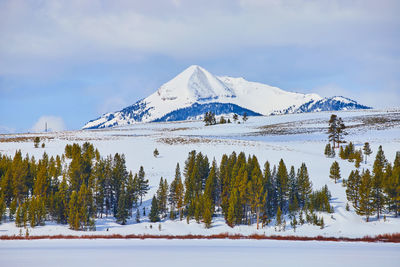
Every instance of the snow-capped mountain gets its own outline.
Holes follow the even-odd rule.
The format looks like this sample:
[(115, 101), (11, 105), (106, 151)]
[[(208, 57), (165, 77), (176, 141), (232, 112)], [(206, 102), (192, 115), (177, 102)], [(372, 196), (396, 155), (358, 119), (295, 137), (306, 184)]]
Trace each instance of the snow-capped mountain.
[(246, 112), (251, 116), (308, 112), (320, 111), (360, 109), (369, 108), (349, 99), (342, 97), (323, 98), (316, 94), (304, 94), (285, 91), (279, 88), (255, 82), (249, 82), (242, 78), (235, 78), (223, 76), (219, 77), (213, 75), (200, 66), (194, 65), (188, 68), (171, 80), (161, 86), (156, 92), (132, 105), (114, 113), (108, 113), (87, 123), (83, 129), (93, 129), (125, 125), (139, 122), (170, 121), (184, 120), (200, 118), (207, 111), (212, 111), (217, 115), (228, 115), (233, 113), (242, 114)]
[(335, 96), (333, 97), (329, 97), (318, 100), (312, 100), (300, 106), (301, 107), (292, 106), (287, 109), (279, 111), (274, 112), (273, 114), (284, 114), (294, 113), (317, 112), (321, 111), (344, 110), (366, 109), (370, 109), (370, 107), (359, 104), (355, 101), (345, 97), (341, 96)]

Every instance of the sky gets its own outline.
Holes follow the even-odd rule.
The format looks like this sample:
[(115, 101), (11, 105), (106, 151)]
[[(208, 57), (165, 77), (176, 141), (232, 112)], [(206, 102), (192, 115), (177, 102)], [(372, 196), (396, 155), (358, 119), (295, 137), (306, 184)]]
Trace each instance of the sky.
[(108, 112), (117, 111), (149, 95), (190, 65), (199, 65), (216, 75), (224, 75), (238, 77), (279, 87), (285, 90), (306, 93), (314, 92), (324, 96), (342, 95), (353, 99), (362, 104), (378, 108), (400, 107), (400, 1), (396, 0), (222, 0), (204, 0), (200, 1), (180, 0), (87, 0), (50, 0), (0, 0), (0, 133), (40, 131), (46, 121), (52, 131), (80, 129), (88, 121)]

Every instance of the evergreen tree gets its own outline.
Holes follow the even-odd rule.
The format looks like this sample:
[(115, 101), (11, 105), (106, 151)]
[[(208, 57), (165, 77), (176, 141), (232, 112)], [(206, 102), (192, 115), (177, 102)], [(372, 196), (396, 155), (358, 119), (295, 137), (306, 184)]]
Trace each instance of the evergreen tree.
[[(112, 173), (112, 164), (113, 160), (111, 155), (108, 155), (104, 162), (104, 182), (103, 180), (101, 184), (98, 184), (98, 186), (104, 185), (104, 207), (106, 216), (107, 216), (112, 213), (110, 212), (113, 210), (113, 206), (115, 201), (115, 196), (113, 188)], [(97, 204), (101, 206), (102, 204), (101, 196), (97, 195)], [(100, 209), (104, 209), (102, 208), (100, 207)]]
[(204, 196), (204, 207), (203, 218), (205, 225), (206, 228), (210, 228), (211, 226), (212, 221), (213, 207), (212, 201), (211, 201), (210, 197), (206, 196)]
[(23, 212), (22, 205), (18, 206), (16, 214), (15, 223), (17, 227), (23, 227)]
[(5, 214), (6, 209), (6, 205), (5, 198), (3, 194), (0, 194), (0, 223), (1, 223)]
[(104, 211), (105, 213), (104, 207), (106, 195), (106, 164), (106, 160), (103, 160), (99, 158), (96, 162), (93, 169), (92, 176), (94, 180), (94, 193), (93, 191), (95, 205), (96, 209), (96, 213), (102, 218)]
[(351, 202), (352, 202), (355, 208), (358, 208), (359, 194), (359, 190), (361, 183), (361, 177), (358, 171), (358, 170), (354, 171), (351, 171), (351, 172), (347, 181), (346, 184), (347, 187), (346, 190), (347, 199)]
[(149, 180), (147, 179), (145, 179), (145, 173), (143, 167), (144, 166), (141, 166), (138, 173), (138, 194), (140, 197), (140, 206), (142, 203), (142, 199), (147, 193), (149, 189)]
[(244, 122), (245, 122), (249, 119), (248, 118), (247, 112), (244, 112), (243, 115), (243, 119), (242, 117), (243, 121)]
[(282, 212), (279, 206), (278, 205), (278, 209), (276, 214), (276, 218), (275, 229), (278, 229), (276, 230), (281, 231), (283, 225), (283, 221)]
[(123, 188), (124, 189), (127, 182), (128, 177), (128, 173), (126, 169), (125, 160), (125, 156), (117, 153), (114, 156), (113, 166), (112, 171), (111, 185), (115, 195), (115, 201), (113, 198), (113, 203), (112, 203), (114, 210), (113, 208), (114, 217), (117, 213), (117, 210), (120, 196), (121, 196)]
[(295, 233), (296, 231), (297, 225), (298, 223), (296, 219), (296, 216), (293, 216), (291, 222), (290, 223), (294, 231)]
[(71, 190), (79, 191), (82, 181), (82, 172), (83, 168), (82, 164), (83, 160), (82, 159), (81, 148), (78, 144), (74, 144), (71, 146), (67, 145), (65, 149), (66, 151), (66, 157), (71, 159), (71, 163), (69, 164), (68, 171), (68, 175), (71, 188)]
[(341, 146), (339, 150), (339, 157), (342, 159), (346, 159), (345, 153), (343, 147)]
[(299, 186), (294, 166), (291, 166), (289, 176), (289, 213), (293, 214), (294, 212), (298, 210), (299, 206), (298, 200), (299, 194)]
[(35, 197), (32, 197), (28, 204), (28, 216), (30, 225), (32, 228), (36, 226), (37, 225), (36, 218), (36, 201)]
[(238, 202), (238, 193), (236, 189), (234, 189), (231, 194), (231, 196), (229, 199), (229, 206), (227, 214), (227, 221), (226, 219), (227, 224), (231, 227), (234, 227), (236, 220), (237, 222), (236, 213), (236, 206)]
[(136, 223), (140, 223), (140, 213), (139, 209), (137, 209), (136, 214)]
[(338, 126), (337, 119), (337, 115), (333, 114), (332, 114), (329, 121), (328, 136), (330, 142), (332, 142), (332, 144), (333, 150), (336, 146), (337, 136), (337, 130)]
[(162, 217), (166, 216), (167, 212), (167, 208), (168, 192), (168, 184), (166, 180), (164, 180), (161, 176), (159, 185), (156, 196), (157, 196), (158, 210)]
[(204, 193), (207, 197), (207, 198), (211, 200), (212, 205), (214, 205), (217, 203), (218, 199), (219, 192), (218, 191), (218, 184), (217, 169), (218, 169), (215, 159), (212, 164), (212, 167), (207, 178), (205, 186)]
[(39, 196), (45, 197), (47, 192), (48, 192), (50, 185), (50, 178), (48, 174), (47, 167), (47, 161), (44, 156), (44, 159), (40, 160), (39, 161), (36, 180), (34, 184), (33, 193), (34, 195)]
[(40, 140), (40, 136), (39, 138), (38, 136), (34, 138), (34, 147), (37, 148), (39, 147)]
[(194, 214), (193, 214), (195, 219), (197, 223), (200, 223), (200, 221), (202, 218), (202, 217), (204, 210), (204, 201), (203, 197), (205, 197), (201, 194), (195, 198), (193, 202), (194, 206)]
[(159, 156), (159, 152), (156, 147), (155, 150), (153, 152), (154, 157), (156, 158)]
[(87, 225), (88, 227), (89, 216), (87, 198), (87, 190), (86, 186), (83, 182), (78, 193), (77, 204), (78, 212), (76, 216), (78, 217), (77, 220), (78, 229), (86, 230)]
[(395, 168), (400, 167), (400, 151), (397, 151), (396, 154), (395, 159), (393, 164), (393, 168)]
[(14, 196), (13, 189), (13, 181), (12, 174), (10, 168), (8, 168), (5, 172), (5, 174), (1, 177), (0, 181), (0, 185), (1, 193), (3, 196), (5, 205), (10, 205), (11, 202)]
[(27, 162), (22, 160), (22, 154), (20, 150), (18, 150), (15, 154), (11, 166), (12, 184), (14, 197), (17, 201), (18, 202), (14, 204), (20, 203), (24, 197), (27, 197), (28, 193), (28, 188), (26, 184), (26, 182), (28, 174), (28, 166)]
[(153, 196), (152, 202), (151, 204), (151, 208), (149, 216), (150, 221), (152, 222), (156, 222), (160, 221), (158, 205), (156, 197), (157, 196)]
[(379, 146), (377, 154), (374, 162), (373, 169), (372, 185), (373, 193), (373, 200), (375, 207), (374, 207), (377, 213), (377, 218), (379, 219), (382, 211), (385, 200), (385, 198), (383, 190), (384, 180), (383, 182), (384, 174), (384, 170), (386, 166), (387, 162), (384, 153), (382, 149), (382, 146)]
[(175, 215), (177, 203), (177, 189), (178, 179), (181, 179), (180, 169), (179, 167), (179, 163), (178, 163), (175, 170), (175, 177), (173, 181), (171, 182), (170, 187), (168, 198), (168, 199), (170, 206), (170, 219), (175, 219), (176, 217), (176, 213)]
[(46, 214), (44, 202), (43, 198), (39, 196), (33, 196), (29, 203), (29, 219), (31, 227), (34, 227), (38, 225), (44, 225), (45, 214)]
[(182, 220), (183, 216), (184, 198), (184, 194), (185, 194), (184, 190), (184, 186), (182, 182), (180, 168), (179, 169), (179, 164), (177, 164), (176, 169), (174, 183), (174, 188), (173, 186), (174, 191), (173, 198), (174, 196), (174, 201), (176, 204), (176, 208), (178, 209), (180, 220)]
[(210, 125), (210, 113), (207, 111), (204, 115), (204, 116), (203, 120), (206, 126)]
[(345, 147), (345, 155), (346, 159), (347, 159), (351, 162), (355, 161), (354, 160), (355, 148), (353, 143), (352, 142), (348, 142), (350, 143)]
[(337, 138), (336, 142), (338, 145), (338, 147), (341, 143), (345, 143), (344, 139), (344, 135), (347, 135), (347, 132), (345, 131), (346, 127), (342, 119), (343, 118), (338, 118), (337, 126), (336, 131), (336, 138)]
[(138, 196), (137, 187), (137, 179), (135, 180), (131, 171), (130, 170), (128, 177), (126, 189), (126, 202), (129, 215), (130, 216), (132, 216), (132, 213), (133, 207), (137, 205)]
[(118, 207), (118, 211), (116, 216), (117, 222), (118, 222), (123, 225), (125, 225), (129, 216), (128, 199), (127, 193), (126, 193), (124, 189), (121, 189), (121, 194), (119, 198)]
[(362, 151), (360, 150), (358, 150), (354, 153), (355, 167), (358, 168), (360, 167), (360, 163), (361, 163), (363, 159), (362, 156)]
[(335, 181), (335, 184), (341, 177), (340, 172), (340, 168), (338, 162), (336, 161), (335, 160), (331, 166), (330, 170), (330, 174), (329, 177)]
[(237, 122), (238, 120), (238, 114), (234, 113), (236, 114), (233, 114), (233, 118), (234, 122)]
[(215, 125), (216, 123), (215, 113), (214, 113), (210, 111), (209, 111), (205, 113), (203, 121), (204, 121), (206, 126), (211, 125)]
[(373, 215), (375, 211), (374, 198), (373, 199), (372, 183), (373, 183), (371, 175), (368, 169), (362, 173), (361, 178), (361, 182), (359, 190), (359, 197), (360, 195), (359, 203), (358, 207), (355, 207), (356, 213), (363, 216), (366, 216), (366, 221), (368, 222), (369, 221), (369, 217)]
[(30, 202), (26, 201), (22, 204), (22, 209), (23, 223), (23, 227), (26, 228), (28, 223), (28, 217), (29, 219), (28, 212), (28, 207), (29, 203)]
[(219, 183), (220, 187), (219, 191), (221, 192), (220, 195), (219, 205), (220, 205), (226, 221), (228, 212), (229, 204), (230, 183), (230, 177), (228, 167), (228, 156), (225, 154), (223, 154), (221, 160), (219, 170)]
[(286, 166), (282, 158), (279, 163), (278, 168), (276, 179), (277, 191), (277, 196), (278, 204), (281, 210), (281, 211), (285, 209), (285, 204), (287, 203), (289, 190), (288, 189), (288, 174)]
[(254, 155), (253, 157), (254, 165), (251, 174), (251, 178), (252, 178), (248, 183), (248, 188), (250, 203), (252, 210), (256, 213), (256, 217), (257, 229), (259, 229), (259, 225), (260, 213), (262, 208), (265, 204), (267, 195), (267, 193), (263, 184), (263, 176), (259, 165), (257, 160)]
[(290, 214), (294, 214), (299, 208), (299, 205), (298, 200), (296, 195), (293, 200), (289, 203), (289, 212)]
[(45, 202), (45, 198), (39, 196), (37, 199), (37, 205), (36, 203), (37, 211), (37, 224), (39, 225), (43, 225), (45, 224), (46, 214)]
[(59, 186), (58, 190), (55, 194), (55, 205), (56, 213), (55, 215), (57, 219), (56, 219), (58, 223), (66, 224), (67, 223), (68, 211), (68, 196), (69, 198), (68, 191), (68, 187), (65, 176)]
[(307, 168), (304, 162), (302, 164), (298, 172), (297, 178), (298, 184), (298, 188), (300, 204), (303, 207), (308, 202), (310, 194), (311, 194), (312, 190), (312, 183), (310, 180)]
[(69, 202), (69, 206), (68, 221), (70, 228), (74, 230), (78, 230), (80, 226), (79, 218), (78, 201), (78, 195), (76, 191), (72, 191), (71, 197)]
[(365, 157), (365, 165), (367, 162), (367, 157), (371, 155), (372, 153), (372, 151), (368, 142), (365, 142), (363, 149), (363, 150)]
[(332, 149), (330, 143), (328, 143), (325, 147), (324, 154), (326, 157), (330, 157), (332, 152), (331, 153)]
[(11, 203), (9, 207), (9, 219), (10, 221), (13, 220), (14, 216), (16, 212), (17, 206), (17, 202), (15, 198)]
[(332, 144), (333, 150), (336, 146), (339, 147), (340, 143), (344, 143), (343, 136), (347, 134), (345, 131), (345, 127), (346, 128), (342, 119), (338, 117), (334, 114), (332, 114), (329, 121), (328, 136), (329, 140), (333, 145)]
[[(398, 217), (399, 210), (400, 206), (400, 164), (398, 164), (395, 159), (393, 170), (392, 168), (389, 174), (389, 170), (386, 171), (386, 177), (387, 175), (385, 186), (385, 191), (388, 197), (389, 206), (389, 210), (394, 210), (395, 212), (395, 216)], [(390, 166), (390, 164), (387, 165)], [(396, 158), (397, 160), (397, 155)]]

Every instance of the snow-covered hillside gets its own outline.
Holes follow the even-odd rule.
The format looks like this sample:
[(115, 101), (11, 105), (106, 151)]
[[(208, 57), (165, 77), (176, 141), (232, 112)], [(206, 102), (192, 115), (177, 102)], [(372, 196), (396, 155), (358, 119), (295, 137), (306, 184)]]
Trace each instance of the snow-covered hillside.
[(194, 65), (188, 68), (171, 80), (163, 85), (153, 94), (120, 111), (106, 114), (97, 119), (88, 122), (83, 128), (88, 129), (102, 128), (132, 124), (138, 122), (165, 121), (172, 121), (193, 119), (203, 115), (206, 105), (218, 115), (227, 115), (233, 113), (242, 114), (246, 112), (250, 115), (266, 115), (335, 110), (367, 109), (368, 107), (361, 105), (354, 101), (343, 97), (323, 98), (316, 94), (305, 94), (288, 92), (278, 88), (259, 83), (247, 81), (243, 78), (221, 77), (214, 76), (202, 67)]
[[(125, 226), (118, 224), (113, 217), (97, 219), (96, 224), (97, 232), (86, 232), (69, 230), (68, 225), (61, 225), (47, 221), (46, 225), (28, 229), (32, 235), (70, 234), (74, 235), (91, 234), (199, 234), (238, 233), (246, 235), (255, 233), (271, 235), (334, 236), (360, 237), (370, 235), (400, 232), (400, 218), (395, 218), (393, 214), (387, 214), (386, 220), (373, 218), (368, 224), (364, 217), (358, 216), (350, 204), (350, 211), (346, 211), (347, 197), (341, 180), (336, 185), (329, 177), (330, 166), (334, 160), (339, 162), (342, 178), (347, 178), (350, 172), (355, 169), (354, 164), (339, 158), (326, 158), (323, 153), (327, 140), (326, 130), (331, 112), (326, 112), (252, 117), (246, 122), (239, 124), (224, 124), (205, 127), (203, 122), (197, 121), (147, 123), (89, 131), (76, 131), (39, 134), (45, 142), (45, 148), (34, 148), (31, 138), (38, 134), (0, 135), (0, 154), (14, 155), (17, 150), (21, 150), (24, 156), (27, 152), (39, 160), (45, 151), (49, 156), (63, 154), (65, 144), (91, 142), (99, 150), (102, 156), (118, 153), (125, 153), (127, 169), (136, 172), (143, 166), (151, 187), (140, 210), (144, 207), (149, 213), (151, 200), (157, 189), (161, 177), (165, 178), (170, 184), (174, 177), (176, 162), (183, 166), (188, 154), (192, 150), (196, 150), (219, 162), (223, 154), (229, 154), (233, 151), (256, 155), (261, 165), (268, 160), (272, 165), (276, 165), (282, 157), (288, 166), (293, 165), (297, 168), (304, 162), (307, 166), (315, 190), (327, 185), (332, 194), (333, 214), (323, 213), (318, 215), (324, 217), (325, 229), (307, 224), (300, 226), (295, 231), (288, 225), (285, 232), (276, 232), (273, 221), (263, 229), (257, 230), (255, 225), (239, 225), (232, 228), (226, 225), (223, 217), (214, 217), (211, 229), (205, 229), (202, 223), (166, 220), (161, 222), (161, 232), (158, 227), (159, 223), (151, 225), (147, 217), (142, 217), (142, 223), (136, 223), (134, 214)], [(335, 113), (343, 119), (350, 133), (344, 138), (354, 143), (358, 150), (365, 142), (369, 142), (373, 151), (366, 164), (361, 163), (361, 169), (372, 168), (373, 160), (380, 144), (389, 162), (393, 162), (396, 151), (400, 151), (400, 111), (343, 111)], [(0, 227), (0, 232), (4, 235), (20, 234), (20, 228), (16, 227), (14, 222), (4, 222)], [(152, 155), (156, 147), (161, 155), (157, 158)]]

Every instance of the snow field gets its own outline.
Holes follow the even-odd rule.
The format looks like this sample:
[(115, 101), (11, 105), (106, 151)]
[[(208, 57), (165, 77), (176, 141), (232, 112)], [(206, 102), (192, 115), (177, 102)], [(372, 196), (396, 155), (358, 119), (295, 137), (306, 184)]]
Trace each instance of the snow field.
[(97, 266), (185, 266), (233, 266), (321, 266), (383, 266), (388, 267), (397, 266), (400, 259), (400, 248), (399, 244), (333, 242), (301, 241), (245, 240), (140, 240), (66, 240), (0, 241), (0, 266), (7, 266)]
[[(318, 236), (353, 237), (400, 232), (400, 219), (388, 215), (386, 221), (374, 219), (367, 223), (351, 209), (347, 212), (345, 208), (347, 201), (342, 181), (336, 184), (329, 178), (329, 170), (334, 159), (339, 162), (342, 178), (347, 178), (351, 170), (355, 169), (354, 164), (337, 158), (329, 159), (323, 155), (324, 147), (327, 142), (327, 134), (323, 131), (308, 133), (278, 135), (274, 134), (258, 134), (261, 126), (295, 122), (294, 130), (300, 129), (298, 122), (304, 122), (301, 128), (326, 126), (331, 112), (321, 113), (299, 114), (264, 117), (253, 117), (244, 124), (228, 124), (205, 127), (202, 122), (186, 122), (139, 124), (112, 129), (89, 131), (78, 131), (42, 134), (54, 138), (46, 141), (46, 147), (35, 149), (32, 142), (12, 142), (0, 143), (0, 153), (13, 155), (18, 148), (25, 154), (34, 155), (36, 159), (40, 159), (44, 151), (50, 155), (62, 154), (66, 144), (77, 142), (81, 144), (86, 141), (93, 143), (103, 156), (116, 153), (125, 153), (127, 169), (137, 172), (142, 164), (151, 187), (140, 210), (145, 207), (148, 215), (152, 196), (156, 192), (161, 176), (170, 183), (174, 177), (176, 163), (179, 163), (182, 171), (187, 155), (193, 149), (208, 156), (210, 164), (214, 157), (219, 165), (222, 154), (229, 154), (233, 151), (256, 155), (261, 166), (268, 160), (271, 165), (277, 165), (282, 157), (288, 168), (293, 164), (298, 169), (302, 162), (306, 163), (314, 189), (319, 189), (326, 184), (333, 195), (331, 203), (335, 210), (334, 214), (317, 214), (324, 217), (325, 229), (310, 225), (299, 226), (295, 232), (291, 229), (287, 218), (287, 231), (275, 233), (274, 222), (265, 228), (257, 231), (255, 225), (242, 225), (231, 228), (225, 224), (222, 217), (213, 218), (212, 228), (207, 230), (204, 226), (193, 221), (188, 224), (184, 221), (161, 221), (161, 232), (158, 227), (159, 223), (151, 225), (146, 217), (142, 217), (143, 223), (135, 223), (135, 214), (128, 222), (127, 226), (118, 225), (113, 218), (98, 219), (96, 223), (97, 232), (88, 232), (72, 231), (65, 225), (58, 225), (46, 221), (46, 225), (28, 229), (31, 235), (71, 234), (75, 235), (90, 234), (169, 234), (173, 235), (233, 233), (248, 234)], [(352, 130), (345, 140), (352, 141), (358, 150), (366, 141), (370, 142), (373, 153), (366, 164), (362, 163), (361, 168), (371, 168), (378, 146), (382, 144), (387, 160), (393, 162), (396, 151), (400, 151), (400, 127), (396, 126), (381, 130), (368, 129)], [(381, 111), (354, 111), (336, 113), (348, 123), (358, 124), (357, 118), (386, 113)], [(0, 233), (4, 235), (19, 235), (21, 230), (12, 222), (6, 222), (0, 225)], [(161, 155), (155, 159), (152, 151), (157, 148)], [(169, 139), (172, 143), (164, 141)]]

